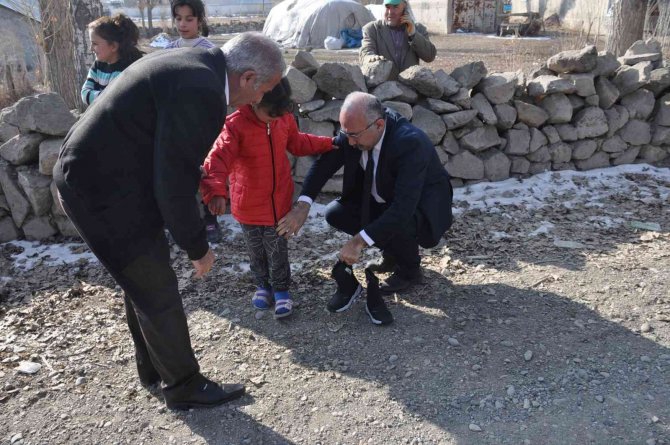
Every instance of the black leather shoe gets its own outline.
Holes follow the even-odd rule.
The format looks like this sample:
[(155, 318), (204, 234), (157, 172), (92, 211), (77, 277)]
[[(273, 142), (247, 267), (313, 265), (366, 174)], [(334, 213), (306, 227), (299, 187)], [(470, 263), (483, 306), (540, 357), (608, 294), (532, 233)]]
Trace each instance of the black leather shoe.
[(222, 404), (239, 398), (245, 394), (245, 387), (240, 384), (228, 384), (220, 385), (206, 378), (202, 374), (198, 373), (185, 383), (169, 389), (165, 388), (163, 390), (165, 401), (168, 408), (179, 410), (186, 410), (194, 408), (208, 408), (218, 406)]
[(396, 267), (396, 262), (394, 258), (386, 254), (383, 254), (381, 259), (368, 263), (367, 268), (376, 273), (384, 273), (393, 272)]
[(358, 298), (362, 291), (362, 287), (354, 275), (352, 267), (339, 260), (334, 267), (331, 274), (337, 285), (337, 289), (327, 305), (327, 309), (331, 312), (342, 312), (348, 310), (351, 306)]
[(386, 306), (379, 288), (379, 280), (369, 268), (366, 268), (365, 272), (367, 284), (366, 296), (367, 294), (366, 308), (366, 312), (370, 318), (371, 322), (376, 325), (386, 325), (393, 322), (393, 316)]
[(404, 291), (414, 285), (422, 283), (422, 274), (420, 272), (407, 276), (409, 275), (402, 274), (397, 271), (380, 283), (380, 290), (383, 294), (387, 294)]
[(141, 358), (136, 353), (136, 363), (139, 379), (141, 384), (145, 387), (150, 387), (158, 384), (162, 381), (160, 376), (149, 359), (145, 359)]

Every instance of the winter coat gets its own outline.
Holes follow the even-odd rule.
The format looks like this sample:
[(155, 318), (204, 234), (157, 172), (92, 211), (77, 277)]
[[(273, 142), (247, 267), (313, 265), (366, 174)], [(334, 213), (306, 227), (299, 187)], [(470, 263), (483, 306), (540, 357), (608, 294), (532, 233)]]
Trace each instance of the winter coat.
[[(332, 147), (332, 138), (308, 134), (299, 132), (295, 119), (292, 114), (287, 114), (267, 124), (258, 119), (250, 105), (246, 105), (227, 117), (224, 128), (214, 144), (203, 165), (203, 177), (200, 188), (203, 200), (207, 205), (214, 196), (222, 196), (230, 200), (232, 214), (239, 223), (251, 225), (273, 226), (291, 210), (294, 187), (287, 151), (295, 156), (315, 155), (329, 151)], [(227, 185), (227, 178), (230, 183), (230, 191)]]

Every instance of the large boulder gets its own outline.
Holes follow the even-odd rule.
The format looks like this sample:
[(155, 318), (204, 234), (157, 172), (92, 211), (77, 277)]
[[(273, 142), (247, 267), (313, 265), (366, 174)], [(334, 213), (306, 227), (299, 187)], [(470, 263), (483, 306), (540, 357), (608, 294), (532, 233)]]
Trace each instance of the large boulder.
[(472, 98), (472, 108), (478, 112), (478, 116), (485, 124), (494, 125), (498, 124), (498, 119), (495, 113), (491, 104), (487, 99), (482, 93), (477, 93)]
[(565, 94), (559, 93), (546, 96), (541, 103), (541, 107), (545, 110), (549, 117), (548, 122), (551, 124), (567, 123), (571, 121), (573, 110), (572, 104)]
[(558, 131), (555, 126), (549, 125), (545, 125), (542, 129), (543, 134), (546, 136), (549, 143), (556, 143), (561, 141), (561, 139), (560, 135)]
[(549, 119), (549, 115), (543, 108), (515, 99), (514, 104), (516, 108), (518, 121), (522, 122), (531, 127), (540, 127)]
[(576, 160), (575, 165), (578, 170), (590, 170), (592, 169), (610, 167), (610, 157), (607, 153), (602, 151), (598, 151), (589, 158), (585, 160)]
[(614, 105), (611, 109), (605, 110), (605, 114), (607, 118), (608, 126), (608, 137), (612, 136), (628, 122), (630, 118), (628, 110), (624, 107), (620, 105)]
[(595, 79), (594, 75), (591, 73), (582, 73), (580, 74), (561, 74), (560, 77), (570, 81), (575, 85), (576, 89), (576, 94), (582, 97), (587, 97), (596, 94), (595, 85), (594, 83)]
[(434, 75), (438, 85), (442, 87), (443, 93), (443, 98), (447, 98), (459, 92), (462, 87), (459, 82), (458, 82), (441, 69), (435, 71)]
[(30, 203), (35, 215), (40, 216), (47, 214), (51, 208), (52, 204), (51, 190), (50, 192), (51, 177), (43, 175), (35, 167), (21, 169), (17, 171), (18, 178), (18, 182)]
[(463, 109), (468, 109), (468, 110), (472, 108), (471, 101), (470, 91), (465, 88), (461, 88), (458, 93), (450, 97), (449, 96), (449, 101), (459, 106)]
[(10, 209), (13, 220), (17, 227), (21, 227), (29, 214), (31, 209), (31, 205), (18, 182), (17, 174), (15, 168), (5, 161), (0, 159), (0, 183)]
[(534, 163), (545, 163), (551, 161), (551, 155), (547, 145), (541, 147), (537, 150), (527, 155), (528, 160)]
[(58, 230), (52, 225), (49, 216), (36, 216), (28, 219), (22, 227), (26, 239), (31, 240), (44, 240), (58, 234)]
[(487, 73), (487, 70), (483, 62), (477, 61), (459, 67), (453, 70), (450, 76), (466, 89), (471, 89), (475, 87)]
[(386, 101), (382, 102), (382, 106), (391, 109), (395, 111), (404, 117), (408, 120), (412, 120), (413, 116), (413, 109), (411, 105), (407, 103), (398, 101)]
[(442, 118), (448, 130), (454, 130), (462, 127), (466, 125), (476, 118), (478, 112), (475, 110), (466, 110), (442, 115)]
[(320, 122), (324, 121), (339, 122), (339, 115), (343, 102), (342, 100), (333, 100), (329, 101), (321, 108), (308, 114), (309, 118), (315, 121)]
[(527, 90), (529, 96), (536, 97), (556, 93), (572, 94), (578, 91), (576, 87), (571, 81), (554, 76), (540, 76), (532, 80), (528, 83)]
[(21, 235), (20, 231), (19, 231), (11, 217), (4, 217), (0, 219), (0, 243), (4, 243), (18, 239)]
[(30, 131), (55, 136), (64, 136), (76, 121), (75, 117), (71, 114), (64, 100), (57, 93), (45, 93), (22, 98), (12, 106), (4, 109), (0, 114), (0, 120), (16, 127), (20, 128), (21, 132), (25, 133)]
[(460, 153), (462, 150), (457, 139), (451, 131), (447, 131), (443, 139), (441, 146), (444, 151), (449, 154), (454, 155)]
[(536, 128), (530, 128), (530, 143), (529, 150), (531, 153), (537, 150), (541, 147), (548, 144), (549, 142), (546, 136), (543, 132)]
[(561, 164), (569, 162), (572, 158), (572, 148), (569, 144), (562, 142), (550, 145), (548, 148), (551, 158), (552, 164)]
[(499, 146), (507, 141), (499, 137), (498, 132), (495, 126), (487, 125), (485, 126), (474, 130), (460, 139), (460, 146), (468, 149), (474, 152), (480, 152), (490, 148)]
[(446, 125), (439, 115), (419, 105), (413, 107), (413, 113), (412, 122), (415, 126), (424, 131), (431, 141), (433, 145), (438, 145), (441, 141), (446, 132)]
[(456, 105), (442, 100), (430, 98), (426, 98), (421, 104), (435, 113), (440, 114), (451, 113), (456, 112), (462, 110)]
[(507, 133), (507, 143), (505, 149), (505, 153), (509, 155), (527, 155), (530, 151), (530, 131), (527, 129), (510, 129)]
[(298, 104), (306, 103), (312, 100), (317, 90), (317, 85), (312, 79), (296, 68), (292, 66), (289, 66), (285, 75), (290, 85), (292, 94), (291, 95), (292, 100)]
[(649, 81), (644, 87), (645, 88), (653, 92), (656, 97), (657, 97), (670, 87), (670, 67), (662, 67), (651, 71)]
[(1, 145), (8, 141), (19, 134), (19, 128), (1, 121), (0, 122), (0, 145)]
[(497, 126), (499, 129), (506, 130), (513, 126), (517, 119), (517, 110), (512, 106), (508, 104), (501, 104), (493, 106), (497, 119)]
[(649, 144), (651, 140), (651, 127), (647, 122), (634, 119), (628, 122), (619, 132), (619, 136), (626, 142), (631, 145), (642, 145)]
[(577, 135), (579, 139), (599, 137), (607, 133), (609, 128), (606, 116), (603, 110), (598, 107), (589, 107), (582, 110), (576, 114), (574, 119), (573, 124), (577, 131)]
[(451, 177), (469, 180), (479, 180), (483, 179), (485, 174), (484, 167), (484, 162), (474, 154), (468, 151), (463, 151), (455, 155), (450, 156), (448, 161), (444, 166)]
[(651, 144), (656, 146), (665, 145), (670, 145), (670, 127), (666, 127), (658, 125), (654, 125), (652, 129), (652, 133), (653, 133), (652, 137)]
[(390, 75), (393, 68), (393, 62), (386, 60), (381, 60), (363, 64), (361, 68), (362, 73), (366, 80), (367, 86), (371, 88), (375, 87), (389, 80)]
[(371, 93), (375, 96), (381, 101), (385, 101), (394, 99), (402, 95), (403, 91), (400, 87), (399, 82), (395, 81), (387, 81), (377, 86)]
[(634, 162), (641, 150), (641, 146), (632, 146), (627, 149), (623, 152), (618, 154), (614, 157), (611, 160), (612, 165), (616, 166), (626, 164), (630, 164)]
[(636, 119), (647, 120), (653, 111), (655, 104), (655, 98), (652, 92), (646, 89), (640, 89), (621, 98), (621, 104), (628, 110), (630, 118)]
[(633, 66), (623, 65), (617, 71), (613, 79), (613, 83), (617, 88), (622, 96), (629, 94), (649, 83), (653, 66), (652, 62), (641, 62)]
[(641, 40), (636, 41), (626, 52), (621, 58), (622, 62), (627, 65), (634, 65), (638, 63), (647, 61), (656, 62), (662, 60), (662, 48), (660, 42), (654, 39), (649, 39), (645, 41)]
[(311, 52), (299, 50), (296, 54), (293, 61), (292, 61), (291, 65), (300, 71), (304, 74), (310, 77), (314, 75), (318, 70), (320, 66), (319, 62), (315, 58)]
[(641, 149), (639, 154), (639, 158), (643, 161), (649, 163), (653, 163), (658, 162), (664, 159), (669, 155), (668, 151), (663, 149), (663, 148), (651, 145), (644, 145)]
[(406, 69), (400, 73), (398, 78), (399, 82), (409, 86), (425, 96), (435, 98), (441, 98), (443, 94), (443, 87), (438, 82), (432, 70), (424, 66), (416, 65)]
[(591, 45), (579, 50), (564, 51), (557, 54), (548, 59), (547, 63), (547, 67), (551, 70), (557, 73), (585, 73), (591, 71), (596, 68), (598, 55), (596, 47)]
[(607, 109), (614, 105), (620, 96), (620, 92), (616, 86), (605, 77), (603, 76), (597, 78), (595, 86), (597, 94), (599, 98), (599, 106), (604, 109)]
[(398, 81), (398, 87), (401, 89), (402, 93), (401, 95), (395, 98), (396, 100), (407, 103), (412, 105), (417, 103), (419, 99), (419, 95), (417, 91), (409, 86), (403, 84)]
[(337, 63), (329, 62), (321, 65), (312, 79), (316, 82), (318, 88), (332, 97), (339, 99), (344, 99), (349, 93), (357, 91), (367, 92), (367, 86), (361, 70), (359, 66), (345, 63)]
[(39, 156), (39, 145), (45, 138), (44, 134), (36, 133), (29, 133), (25, 134), (20, 134), (14, 137), (0, 147), (0, 157), (14, 165), (21, 165), (33, 163), (37, 161)]
[(654, 122), (659, 125), (670, 126), (670, 94), (667, 94), (657, 100), (655, 116)]
[(559, 124), (554, 127), (558, 133), (561, 140), (565, 142), (570, 142), (578, 140), (579, 138), (577, 130), (575, 126), (570, 124)]
[(616, 56), (609, 52), (601, 51), (598, 55), (596, 66), (591, 72), (595, 77), (599, 76), (603, 76), (607, 77), (615, 73), (616, 71), (621, 65)]
[(517, 174), (524, 175), (528, 173), (531, 165), (530, 161), (524, 157), (520, 156), (512, 156), (511, 159), (511, 163), (510, 174)]
[(602, 151), (609, 153), (619, 153), (625, 151), (628, 147), (628, 145), (620, 136), (616, 135), (612, 137), (604, 140), (601, 147)]
[(298, 109), (300, 114), (304, 115), (317, 110), (321, 108), (325, 105), (326, 101), (322, 99), (318, 99), (300, 104)]
[(297, 119), (301, 132), (315, 135), (320, 136), (333, 137), (335, 129), (335, 125), (329, 121), (316, 121), (306, 118), (302, 118)]
[(505, 73), (496, 73), (488, 76), (481, 80), (477, 87), (477, 90), (483, 93), (492, 104), (497, 104), (508, 103), (513, 98), (519, 79), (519, 73), (507, 72)]
[(572, 160), (585, 160), (589, 158), (597, 151), (598, 145), (596, 141), (592, 139), (585, 139), (571, 143), (572, 151)]
[(484, 165), (484, 175), (487, 180), (492, 181), (498, 181), (510, 178), (511, 160), (504, 154), (498, 150), (489, 150), (482, 154)]

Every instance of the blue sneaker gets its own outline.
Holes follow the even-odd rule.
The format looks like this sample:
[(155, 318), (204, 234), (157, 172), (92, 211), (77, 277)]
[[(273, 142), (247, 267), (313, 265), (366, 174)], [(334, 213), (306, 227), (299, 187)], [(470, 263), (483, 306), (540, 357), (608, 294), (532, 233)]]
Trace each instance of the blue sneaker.
[(270, 309), (273, 303), (273, 293), (271, 288), (267, 288), (259, 286), (256, 291), (252, 299), (252, 305), (258, 310), (266, 310)]
[(279, 291), (274, 293), (275, 301), (275, 305), (274, 318), (277, 319), (286, 317), (292, 314), (293, 302), (288, 291)]

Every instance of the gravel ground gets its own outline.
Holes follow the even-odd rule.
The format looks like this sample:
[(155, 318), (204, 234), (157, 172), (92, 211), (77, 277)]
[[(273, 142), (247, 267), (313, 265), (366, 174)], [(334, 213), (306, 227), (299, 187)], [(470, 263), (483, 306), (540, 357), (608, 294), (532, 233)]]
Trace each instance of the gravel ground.
[[(480, 184), (458, 191), (455, 224), (440, 246), (423, 252), (424, 283), (410, 292), (387, 298), (396, 323), (384, 328), (371, 325), (360, 302), (344, 314), (332, 315), (324, 307), (334, 287), (328, 276), (337, 250), (345, 238), (326, 227), (317, 208), (302, 235), (290, 243), (294, 274), (293, 293), (298, 305), (292, 318), (280, 322), (250, 308), (252, 285), (240, 230), (226, 217), (225, 241), (216, 247), (217, 267), (205, 280), (193, 281), (186, 255), (173, 248), (195, 351), (206, 374), (220, 381), (244, 381), (250, 393), (238, 402), (208, 411), (174, 412), (165, 409), (158, 391), (141, 388), (134, 372), (132, 344), (125, 325), (121, 292), (96, 262), (85, 261), (59, 266), (37, 257), (16, 261), (23, 248), (16, 244), (0, 245), (0, 373), (0, 444), (13, 444), (525, 444), (670, 444), (670, 214), (667, 210), (670, 182), (669, 170), (620, 170), (609, 182), (596, 177), (547, 172), (538, 183), (508, 181), (495, 184)], [(531, 195), (514, 187), (524, 185)]]

